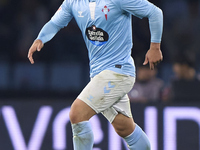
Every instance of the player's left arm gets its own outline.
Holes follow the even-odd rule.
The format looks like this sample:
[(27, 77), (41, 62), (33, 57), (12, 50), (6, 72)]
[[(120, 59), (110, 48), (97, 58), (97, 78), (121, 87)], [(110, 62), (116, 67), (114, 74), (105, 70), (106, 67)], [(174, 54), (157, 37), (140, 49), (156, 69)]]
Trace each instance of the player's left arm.
[(150, 47), (150, 48), (147, 52), (145, 56), (145, 60), (143, 64), (143, 65), (147, 65), (149, 63), (150, 70), (151, 69), (153, 70), (163, 59), (162, 52), (160, 48), (160, 43), (155, 43), (151, 42)]
[(163, 59), (162, 53), (160, 47), (161, 40), (162, 36), (163, 28), (163, 15), (162, 10), (153, 4), (146, 0), (122, 0), (121, 3), (121, 5), (122, 9), (134, 15), (135, 16), (140, 18), (147, 17), (149, 21), (149, 24), (151, 36), (151, 43), (150, 48), (146, 54), (144, 64), (145, 66), (148, 62), (150, 66), (150, 69), (154, 69), (157, 64)]
[(163, 15), (162, 10), (154, 5), (150, 7), (154, 8), (149, 12), (147, 16), (149, 20), (149, 24), (151, 36), (151, 40), (150, 49), (147, 51), (143, 65), (147, 65), (145, 64), (149, 63), (150, 69), (154, 69), (156, 65), (162, 61), (163, 59), (162, 53), (160, 47), (161, 40), (162, 36), (163, 26)]

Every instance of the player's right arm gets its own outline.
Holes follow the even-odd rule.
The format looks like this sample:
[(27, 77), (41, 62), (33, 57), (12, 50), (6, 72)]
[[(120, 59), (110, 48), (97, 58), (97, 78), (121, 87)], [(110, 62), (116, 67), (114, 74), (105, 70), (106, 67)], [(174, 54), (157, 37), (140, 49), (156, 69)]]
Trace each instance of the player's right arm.
[(40, 32), (37, 38), (33, 43), (29, 50), (28, 54), (29, 62), (30, 60), (31, 64), (34, 64), (33, 55), (35, 51), (39, 51), (43, 48), (44, 44), (45, 43), (52, 39), (55, 35), (55, 34), (62, 28), (56, 25), (50, 20), (48, 23), (46, 23)]
[(30, 60), (31, 64), (35, 64), (34, 63), (33, 55), (35, 51), (39, 51), (43, 48), (44, 44), (52, 39), (60, 29), (68, 25), (68, 24), (71, 20), (73, 16), (72, 17), (71, 11), (69, 5), (66, 0), (65, 0), (61, 6), (51, 19), (51, 20), (44, 25), (35, 41), (33, 43), (29, 50), (28, 54), (29, 62)]

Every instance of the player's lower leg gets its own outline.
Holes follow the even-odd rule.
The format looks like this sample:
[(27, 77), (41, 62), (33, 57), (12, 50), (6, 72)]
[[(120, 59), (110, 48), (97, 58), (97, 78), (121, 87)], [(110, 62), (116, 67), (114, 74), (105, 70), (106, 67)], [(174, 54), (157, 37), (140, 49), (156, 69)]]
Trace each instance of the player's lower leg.
[(123, 137), (124, 139), (127, 143), (130, 150), (150, 150), (150, 143), (146, 135), (138, 125), (134, 122), (133, 118), (128, 117), (123, 115), (124, 114), (118, 114), (113, 121), (112, 124), (119, 136)]
[(97, 113), (85, 103), (79, 99), (76, 99), (73, 103), (69, 114), (70, 120), (72, 125), (73, 139), (74, 150), (92, 150), (93, 144), (94, 139), (92, 129), (90, 124), (88, 120)]
[(92, 129), (90, 124), (89, 121), (82, 121), (84, 122), (75, 123), (77, 124), (72, 124), (73, 138), (73, 140), (74, 150), (92, 150), (93, 144), (94, 139)]
[(129, 135), (124, 138), (124, 139), (127, 143), (130, 150), (148, 150), (152, 149), (150, 147), (150, 143), (146, 135), (138, 125), (136, 124), (134, 131)]

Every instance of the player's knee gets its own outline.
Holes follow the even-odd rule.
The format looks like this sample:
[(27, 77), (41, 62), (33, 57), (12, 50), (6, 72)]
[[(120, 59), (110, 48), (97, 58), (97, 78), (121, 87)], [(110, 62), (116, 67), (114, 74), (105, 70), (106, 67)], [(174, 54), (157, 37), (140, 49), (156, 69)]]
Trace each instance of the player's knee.
[(114, 128), (116, 129), (115, 130), (118, 135), (122, 137), (125, 137), (129, 134), (126, 129), (122, 126), (118, 126)]
[(115, 129), (116, 133), (120, 136), (123, 137), (125, 137), (124, 132), (123, 130), (117, 130)]
[(96, 112), (89, 106), (84, 102), (78, 99), (76, 99), (72, 105), (71, 108), (69, 115), (71, 123), (73, 124), (78, 123), (80, 122), (89, 120), (90, 118), (96, 114)]
[(136, 130), (130, 126), (116, 126), (114, 127), (117, 134), (123, 138), (128, 136), (132, 133), (134, 132), (132, 131)]
[(113, 127), (114, 127), (117, 134), (122, 137), (125, 137), (129, 135), (134, 131), (135, 125), (135, 124), (132, 118), (129, 118), (121, 114), (118, 114), (115, 118), (113, 122), (112, 123)]
[(70, 109), (69, 117), (72, 124), (80, 122), (79, 121), (79, 117), (75, 111), (71, 110)]
[(72, 124), (77, 123), (81, 122), (80, 121), (80, 117), (82, 116), (80, 111), (81, 109), (81, 107), (79, 103), (81, 103), (77, 100), (75, 100), (71, 107), (70, 114), (69, 112), (69, 117)]
[(78, 113), (79, 112), (73, 109), (71, 109), (69, 113), (69, 118), (72, 124), (78, 123), (82, 121), (81, 119), (81, 115)]

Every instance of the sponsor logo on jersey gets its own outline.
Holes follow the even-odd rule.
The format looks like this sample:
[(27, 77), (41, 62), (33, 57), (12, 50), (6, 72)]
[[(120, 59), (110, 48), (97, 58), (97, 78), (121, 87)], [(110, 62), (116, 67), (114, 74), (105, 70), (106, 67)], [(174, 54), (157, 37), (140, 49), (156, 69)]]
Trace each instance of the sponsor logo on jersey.
[(94, 25), (91, 25), (93, 26), (87, 28), (85, 34), (86, 32), (87, 37), (92, 44), (98, 46), (100, 46), (106, 43), (107, 43), (107, 42), (109, 38), (109, 37), (108, 33), (103, 30), (104, 29), (98, 28)]
[(103, 9), (102, 8), (102, 12), (104, 12), (106, 20), (107, 20), (108, 15), (107, 17), (107, 15), (110, 10), (111, 9), (108, 9), (106, 5), (105, 5)]

